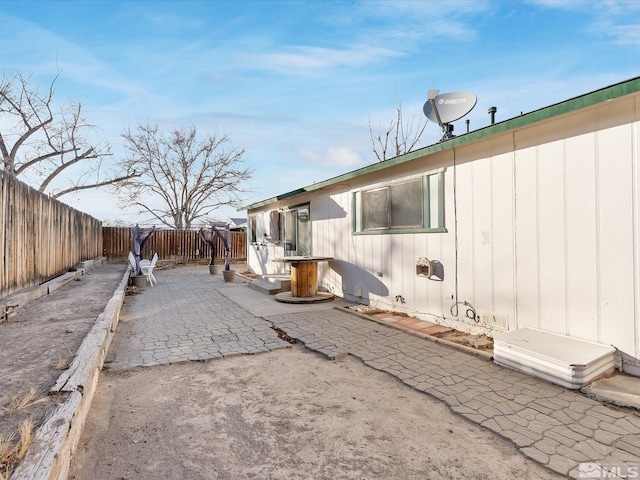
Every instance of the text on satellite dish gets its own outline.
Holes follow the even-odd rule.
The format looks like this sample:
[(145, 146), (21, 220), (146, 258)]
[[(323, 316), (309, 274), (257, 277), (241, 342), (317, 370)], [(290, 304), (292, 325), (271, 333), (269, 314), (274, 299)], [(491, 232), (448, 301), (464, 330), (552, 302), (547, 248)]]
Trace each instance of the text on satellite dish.
[(467, 99), (465, 98), (461, 98), (457, 99), (446, 99), (448, 100), (443, 99), (439, 99), (439, 104), (457, 104), (466, 103)]

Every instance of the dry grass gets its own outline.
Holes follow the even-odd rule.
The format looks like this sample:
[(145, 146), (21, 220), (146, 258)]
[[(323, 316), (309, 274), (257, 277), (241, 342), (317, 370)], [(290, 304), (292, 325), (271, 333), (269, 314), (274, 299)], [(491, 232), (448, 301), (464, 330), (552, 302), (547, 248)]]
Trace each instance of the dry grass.
[(136, 295), (142, 293), (142, 291), (138, 288), (134, 286), (127, 286), (125, 291), (125, 295), (128, 296)]
[(13, 469), (10, 465), (10, 461), (13, 456), (13, 441), (15, 437), (15, 432), (7, 437), (0, 436), (0, 480), (7, 480)]
[[(33, 423), (31, 419), (26, 419), (20, 423), (17, 434), (15, 432), (6, 437), (0, 437), (0, 480), (8, 480), (17, 464), (23, 459), (26, 454), (29, 447), (33, 441)], [(16, 436), (19, 439), (16, 441)]]
[(67, 353), (58, 357), (58, 360), (54, 368), (57, 370), (64, 370), (68, 369), (73, 358), (74, 354), (70, 351), (67, 352)]
[(20, 439), (16, 453), (19, 462), (26, 454), (29, 447), (33, 441), (33, 423), (31, 419), (26, 419), (19, 425), (19, 435)]
[(36, 398), (38, 395), (34, 387), (31, 387), (28, 393), (13, 396), (13, 397), (8, 407), (0, 407), (0, 412), (8, 414), (14, 413), (20, 411), (47, 400), (47, 397)]

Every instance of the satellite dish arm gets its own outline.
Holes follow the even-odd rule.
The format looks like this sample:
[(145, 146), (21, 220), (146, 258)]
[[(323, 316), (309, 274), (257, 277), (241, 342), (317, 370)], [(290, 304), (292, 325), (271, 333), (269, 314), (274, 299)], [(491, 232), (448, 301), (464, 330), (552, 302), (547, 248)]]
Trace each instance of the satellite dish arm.
[(429, 98), (429, 101), (433, 109), (437, 119), (439, 125), (440, 125), (443, 130), (445, 129), (444, 125), (441, 120), (437, 107), (435, 100), (435, 98)]
[(444, 124), (441, 119), (440, 115), (437, 108), (436, 99), (439, 93), (439, 89), (430, 89), (427, 94), (428, 100), (431, 105), (436, 117), (438, 123), (442, 130), (444, 134), (443, 140), (448, 136), (449, 132), (448, 124)]

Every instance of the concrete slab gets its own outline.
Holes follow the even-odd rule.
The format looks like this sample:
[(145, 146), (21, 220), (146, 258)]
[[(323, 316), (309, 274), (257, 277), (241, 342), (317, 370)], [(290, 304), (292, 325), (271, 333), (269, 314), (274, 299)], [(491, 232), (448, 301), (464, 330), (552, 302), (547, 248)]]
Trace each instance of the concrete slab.
[(270, 315), (274, 315), (328, 309), (332, 309), (337, 306), (343, 306), (349, 303), (336, 298), (334, 301), (330, 302), (311, 304), (290, 304), (276, 301), (273, 296), (268, 296), (259, 292), (246, 287), (240, 286), (228, 287), (220, 286), (219, 291), (222, 295), (256, 316), (260, 317)]
[(285, 303), (294, 304), (312, 304), (319, 303), (328, 302), (333, 300), (335, 296), (331, 293), (325, 292), (317, 292), (317, 294), (313, 296), (305, 297), (294, 297), (289, 290), (288, 292), (277, 293), (275, 297), (276, 301)]
[(594, 399), (614, 404), (620, 406), (640, 409), (640, 378), (619, 373), (596, 381), (591, 384), (583, 388), (582, 392)]
[(264, 294), (270, 295), (274, 295), (280, 293), (281, 289), (279, 285), (275, 285), (274, 283), (270, 282), (263, 281), (259, 279), (249, 281), (248, 287), (252, 289)]
[(291, 281), (289, 275), (277, 274), (270, 274), (266, 275), (262, 275), (258, 278), (254, 279), (249, 282), (249, 287), (262, 293), (273, 295), (281, 292), (290, 291), (291, 287)]

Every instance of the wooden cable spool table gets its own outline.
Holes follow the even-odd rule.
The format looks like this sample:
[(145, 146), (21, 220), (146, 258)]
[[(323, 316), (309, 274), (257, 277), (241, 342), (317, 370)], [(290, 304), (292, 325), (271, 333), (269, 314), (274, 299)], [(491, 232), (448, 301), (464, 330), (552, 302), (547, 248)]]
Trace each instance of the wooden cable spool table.
[(291, 292), (286, 292), (276, 295), (276, 300), (289, 303), (308, 303), (331, 300), (334, 295), (324, 292), (318, 292), (318, 263), (322, 261), (332, 261), (333, 257), (311, 256), (292, 256), (275, 258), (272, 261), (287, 263), (291, 264)]

